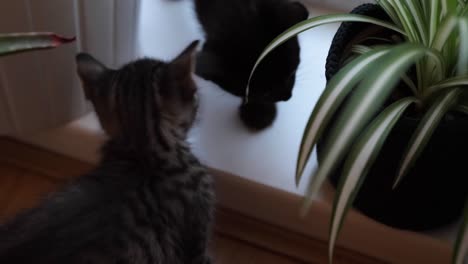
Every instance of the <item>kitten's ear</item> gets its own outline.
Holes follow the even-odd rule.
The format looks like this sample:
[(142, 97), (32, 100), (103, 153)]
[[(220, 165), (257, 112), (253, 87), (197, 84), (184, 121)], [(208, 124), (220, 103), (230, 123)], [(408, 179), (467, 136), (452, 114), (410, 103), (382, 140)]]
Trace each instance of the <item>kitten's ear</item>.
[(289, 17), (290, 23), (296, 24), (308, 18), (309, 14), (309, 13), (305, 6), (302, 4), (298, 2), (291, 2), (293, 3), (288, 3), (288, 11), (290, 11), (285, 13), (289, 14)]
[[(160, 94), (164, 96), (180, 95), (182, 96), (178, 98), (184, 98), (189, 100), (193, 99), (193, 97), (196, 91), (196, 88), (193, 82), (192, 75), (194, 71), (195, 65), (195, 53), (199, 40), (194, 41), (189, 45), (173, 60), (169, 63), (166, 72), (172, 84), (171, 86), (167, 86), (161, 87)], [(174, 89), (175, 86), (179, 89)]]
[(197, 39), (196, 41), (194, 41), (189, 45), (174, 59), (170, 62), (171, 70), (178, 76), (183, 77), (189, 75), (194, 71), (195, 63), (195, 52), (199, 42)]
[(100, 62), (96, 59), (90, 55), (86, 53), (79, 53), (76, 57), (77, 71), (79, 76), (83, 83), (83, 87), (85, 91), (84, 91), (87, 98), (90, 99), (91, 91), (89, 90), (96, 86), (103, 75), (108, 69)]

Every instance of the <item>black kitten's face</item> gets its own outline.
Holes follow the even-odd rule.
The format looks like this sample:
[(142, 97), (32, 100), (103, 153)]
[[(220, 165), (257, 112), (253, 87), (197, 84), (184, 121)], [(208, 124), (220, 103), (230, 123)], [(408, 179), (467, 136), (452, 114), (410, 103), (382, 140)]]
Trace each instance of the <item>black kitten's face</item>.
[[(284, 101), (288, 100), (292, 95), (292, 90), (295, 83), (296, 70), (300, 62), (300, 49), (297, 36), (287, 41), (267, 55), (264, 59), (258, 66), (250, 84), (250, 89), (249, 98), (255, 101), (269, 102)], [(308, 12), (302, 4), (295, 2), (287, 2), (270, 10), (268, 15), (264, 16), (265, 24), (264, 36), (268, 43), (263, 44), (261, 48), (263, 50), (269, 42), (292, 26), (304, 20), (308, 17)]]
[[(198, 16), (208, 38), (197, 61), (197, 74), (206, 79), (214, 82), (228, 92), (244, 98), (247, 83), (251, 70), (257, 59), (268, 44), (287, 29), (308, 18), (308, 10), (300, 3), (287, 0), (237, 0), (233, 1), (211, 0), (200, 0), (195, 2)], [(300, 49), (298, 40), (295, 36), (270, 53), (258, 67), (250, 83), (249, 100), (264, 103), (269, 103), (290, 99), (295, 81), (295, 73), (300, 61)]]
[(289, 100), (292, 95), (292, 91), (295, 84), (296, 71), (300, 61), (299, 55), (300, 51), (299, 45), (296, 39), (292, 39), (270, 53), (258, 66), (252, 78), (250, 85), (249, 99), (253, 101), (272, 102)]
[(181, 129), (185, 132), (189, 129), (193, 122), (196, 112), (197, 105), (196, 100), (196, 87), (192, 78), (193, 64), (193, 54), (198, 42), (192, 42), (179, 56), (169, 63), (151, 59), (141, 59), (128, 64), (117, 70), (109, 69), (88, 54), (78, 54), (77, 59), (78, 72), (83, 84), (86, 98), (92, 102), (102, 126), (109, 135), (114, 136), (124, 133), (151, 137), (157, 127), (163, 129)]

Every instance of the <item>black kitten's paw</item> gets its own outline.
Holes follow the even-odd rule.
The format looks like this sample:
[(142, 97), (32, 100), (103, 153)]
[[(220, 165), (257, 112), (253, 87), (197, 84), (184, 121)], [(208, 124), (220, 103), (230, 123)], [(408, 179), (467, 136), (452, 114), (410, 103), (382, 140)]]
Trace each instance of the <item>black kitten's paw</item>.
[(276, 105), (273, 103), (252, 103), (250, 102), (246, 104), (244, 103), (240, 106), (239, 111), (240, 117), (244, 124), (250, 129), (256, 131), (264, 129), (268, 127), (272, 124), (276, 117), (277, 113)]

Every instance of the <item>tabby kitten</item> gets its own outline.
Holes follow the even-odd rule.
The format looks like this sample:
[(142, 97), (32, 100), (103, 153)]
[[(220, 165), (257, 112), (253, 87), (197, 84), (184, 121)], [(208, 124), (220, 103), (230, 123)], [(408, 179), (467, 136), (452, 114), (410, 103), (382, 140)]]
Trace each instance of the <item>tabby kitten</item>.
[[(308, 12), (302, 4), (285, 0), (194, 0), (196, 14), (206, 36), (206, 40), (197, 60), (196, 73), (205, 79), (213, 81), (226, 91), (232, 94), (243, 98), (250, 73), (257, 59), (265, 47), (277, 36), (290, 27), (308, 17)], [(251, 83), (248, 103), (243, 102), (240, 108), (240, 116), (246, 126), (254, 130), (263, 129), (271, 125), (276, 116), (276, 109), (275, 102), (290, 100), (295, 82), (295, 73), (300, 61), (300, 49), (297, 37), (293, 37), (266, 57), (257, 69)]]
[(22, 213), (10, 222), (0, 227), (0, 263), (152, 263), (164, 264), (209, 263), (206, 251), (210, 230), (214, 200), (212, 180), (203, 167), (190, 151), (185, 139), (196, 113), (196, 86), (192, 79), (193, 57), (197, 42), (193, 42), (176, 58), (168, 63), (150, 59), (142, 59), (131, 63), (118, 70), (110, 70), (89, 55), (80, 53), (77, 57), (78, 72), (83, 84), (86, 96), (94, 105), (101, 122), (110, 137), (102, 150), (102, 159), (96, 169), (72, 182), (61, 191), (45, 199), (40, 206)]

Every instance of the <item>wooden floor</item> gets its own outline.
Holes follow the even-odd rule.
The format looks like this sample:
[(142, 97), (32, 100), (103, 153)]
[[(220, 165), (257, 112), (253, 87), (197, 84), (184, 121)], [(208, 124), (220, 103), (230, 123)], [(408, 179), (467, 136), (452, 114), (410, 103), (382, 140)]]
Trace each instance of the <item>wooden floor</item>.
[[(288, 232), (277, 227), (272, 227), (227, 210), (218, 210), (216, 231), (211, 246), (211, 253), (213, 257), (213, 263), (222, 264), (241, 263), (245, 264), (256, 263), (281, 264), (308, 263), (327, 263), (325, 243), (313, 240)], [(12, 217), (20, 210), (34, 206), (41, 196), (58, 188), (70, 178), (62, 175), (76, 176), (90, 169), (90, 165), (55, 154), (42, 151), (4, 138), (0, 138), (0, 222)], [(344, 250), (338, 250), (334, 263), (363, 263), (376, 264), (381, 262)]]

